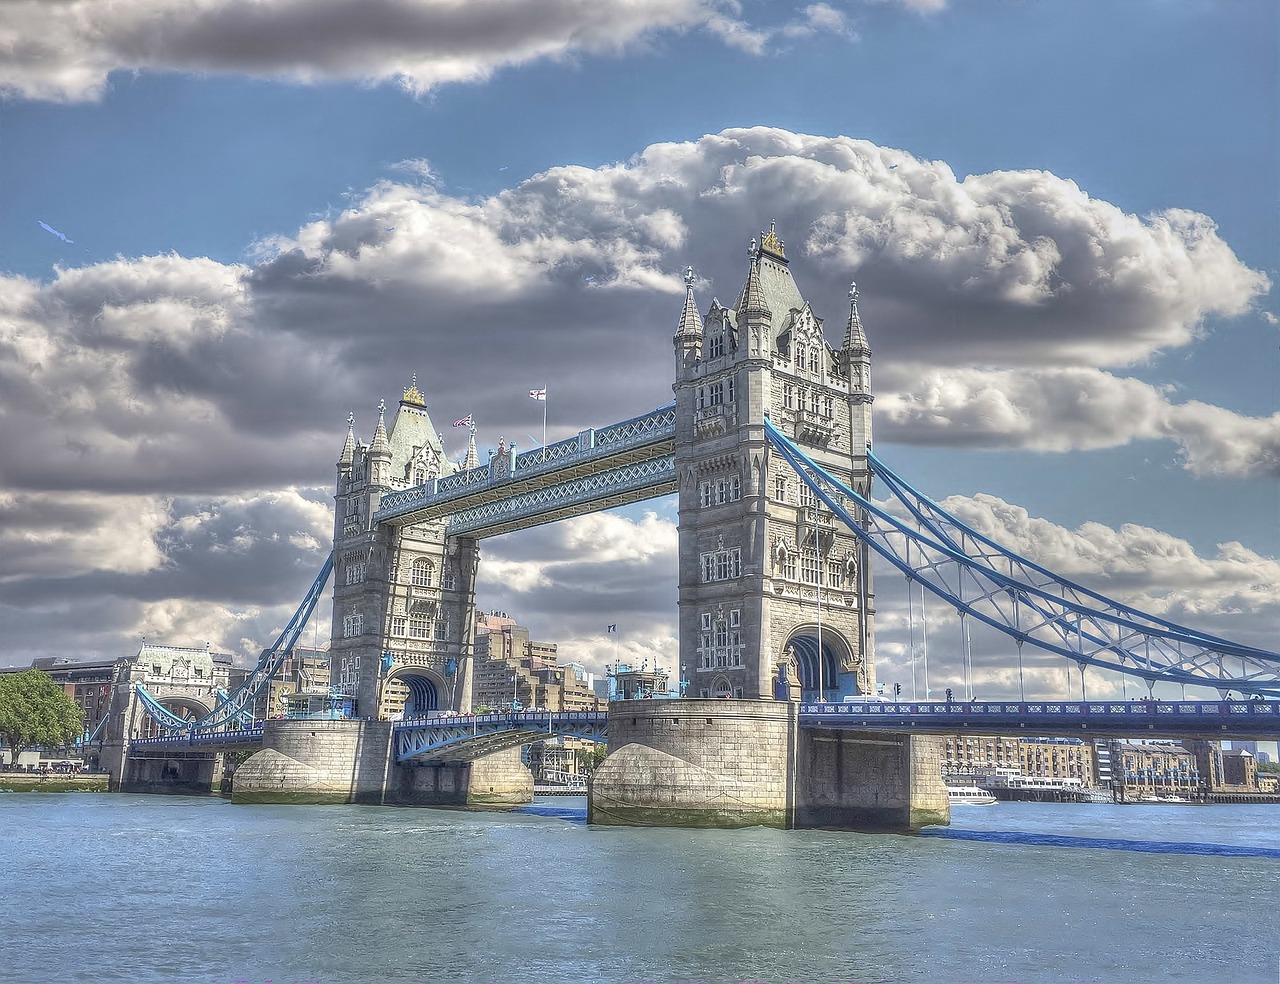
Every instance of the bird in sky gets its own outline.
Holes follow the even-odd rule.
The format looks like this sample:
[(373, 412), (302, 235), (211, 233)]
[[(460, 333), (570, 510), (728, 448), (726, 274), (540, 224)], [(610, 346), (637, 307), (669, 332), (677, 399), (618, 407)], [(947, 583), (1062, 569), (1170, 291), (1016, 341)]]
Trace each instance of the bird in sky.
[(73, 240), (69, 239), (66, 235), (55, 229), (43, 221), (38, 220), (38, 224), (44, 229), (66, 243), (70, 244), (74, 244)]
[(889, 164), (888, 169), (895, 169), (899, 167), (899, 164), (895, 163), (895, 164), (890, 165)]

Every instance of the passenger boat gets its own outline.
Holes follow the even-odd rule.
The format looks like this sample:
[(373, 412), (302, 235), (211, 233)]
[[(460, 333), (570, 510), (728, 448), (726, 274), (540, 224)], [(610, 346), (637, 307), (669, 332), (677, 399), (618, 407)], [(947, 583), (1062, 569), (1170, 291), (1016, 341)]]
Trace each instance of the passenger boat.
[(950, 805), (989, 805), (997, 802), (997, 798), (988, 791), (977, 786), (947, 786)]

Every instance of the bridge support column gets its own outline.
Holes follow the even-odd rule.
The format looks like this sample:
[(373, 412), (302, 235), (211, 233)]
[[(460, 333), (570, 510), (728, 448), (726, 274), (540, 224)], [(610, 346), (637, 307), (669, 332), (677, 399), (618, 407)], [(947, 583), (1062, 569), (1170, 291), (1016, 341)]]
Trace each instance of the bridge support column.
[(359, 720), (270, 720), (266, 724), (262, 749), (238, 767), (232, 782), (232, 802), (313, 803), (384, 803), (390, 765), (391, 723)]
[(949, 804), (941, 773), (942, 740), (927, 736), (855, 733), (841, 730), (800, 728), (797, 704), (773, 700), (682, 699), (617, 701), (609, 706), (609, 755), (591, 777), (587, 818), (591, 823), (642, 826), (742, 827), (754, 825), (905, 832), (949, 822)]
[(469, 762), (417, 762), (394, 766), (386, 802), (400, 805), (492, 807), (509, 807), (529, 804), (533, 798), (533, 776), (521, 760), (519, 747), (492, 753)]
[(759, 825), (793, 827), (795, 804), (794, 770), (798, 704), (758, 700), (685, 699), (616, 701), (609, 706), (609, 755), (595, 772), (590, 783), (588, 817), (590, 823), (641, 826), (738, 827)]
[(135, 753), (124, 760), (118, 782), (113, 774), (108, 786), (113, 792), (208, 795), (219, 791), (222, 774), (223, 755), (214, 751), (179, 748)]
[(914, 831), (928, 825), (945, 825), (950, 823), (949, 799), (941, 776), (942, 738), (930, 736), (857, 732), (841, 729), (804, 729), (801, 733), (797, 763), (796, 827), (878, 831)]

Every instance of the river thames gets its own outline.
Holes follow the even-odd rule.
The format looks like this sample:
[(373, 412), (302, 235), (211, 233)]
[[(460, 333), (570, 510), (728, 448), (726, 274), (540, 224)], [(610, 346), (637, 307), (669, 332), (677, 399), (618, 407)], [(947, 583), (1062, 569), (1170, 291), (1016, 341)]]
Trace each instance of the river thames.
[(1142, 806), (1019, 804), (956, 808), (951, 828), (914, 836), (773, 830), (709, 831), (588, 827), (584, 799), (549, 799), (517, 813), (363, 807), (243, 806), (212, 798), (37, 793), (0, 795), (2, 881), (0, 980), (7, 982), (170, 982), (174, 984), (413, 984), (417, 982), (675, 982), (1026, 984), (1169, 982), (1275, 984), (1280, 978), (1280, 806)]

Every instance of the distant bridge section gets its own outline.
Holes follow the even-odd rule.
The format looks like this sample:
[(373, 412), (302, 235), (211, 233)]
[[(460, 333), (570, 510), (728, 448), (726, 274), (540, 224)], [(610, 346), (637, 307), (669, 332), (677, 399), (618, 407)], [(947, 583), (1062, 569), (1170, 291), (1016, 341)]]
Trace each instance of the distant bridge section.
[(396, 762), (419, 761), (469, 761), (499, 751), (560, 735), (600, 742), (607, 740), (607, 711), (562, 712), (526, 711), (481, 715), (424, 717), (398, 723), (393, 727), (393, 742)]
[(448, 517), (446, 536), (486, 537), (645, 500), (677, 491), (674, 457), (676, 413), (672, 404), (626, 421), (580, 432), (576, 437), (519, 454), (510, 448), (492, 456), (487, 464), (383, 496), (373, 522), (402, 526)]
[(990, 735), (1112, 737), (1248, 739), (1280, 737), (1280, 701), (1085, 701), (1079, 702), (1007, 701), (802, 704), (799, 719), (804, 728), (830, 728), (876, 732), (939, 734), (972, 733)]

